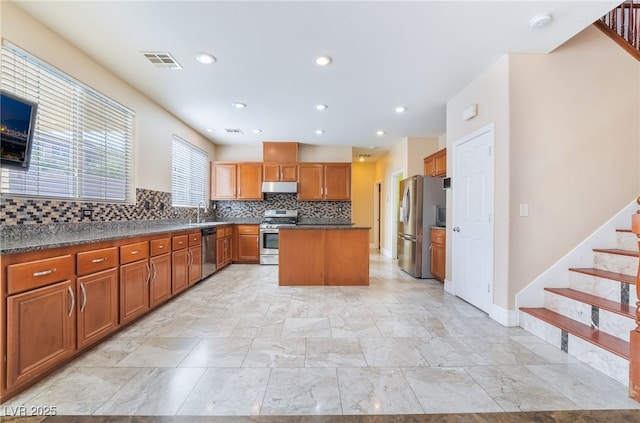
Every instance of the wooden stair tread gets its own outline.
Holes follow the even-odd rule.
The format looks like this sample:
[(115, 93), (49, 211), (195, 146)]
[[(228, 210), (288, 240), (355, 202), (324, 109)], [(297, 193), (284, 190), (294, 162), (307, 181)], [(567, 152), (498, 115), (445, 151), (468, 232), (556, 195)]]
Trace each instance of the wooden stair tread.
[(570, 271), (581, 273), (606, 279), (617, 281), (634, 285), (636, 284), (636, 276), (630, 275), (613, 272), (592, 268), (569, 268), (569, 272)]
[(635, 251), (626, 250), (618, 249), (593, 249), (594, 252), (599, 252), (612, 254), (619, 255), (638, 257), (639, 253)]
[(545, 308), (520, 308), (520, 310), (528, 314), (546, 322), (584, 340), (600, 347), (610, 352), (628, 360), (629, 358), (629, 343), (623, 340), (588, 326), (562, 315)]
[(635, 307), (630, 307), (629, 305), (620, 303), (590, 294), (568, 288), (545, 288), (545, 290), (556, 294), (588, 304), (629, 318), (635, 319)]

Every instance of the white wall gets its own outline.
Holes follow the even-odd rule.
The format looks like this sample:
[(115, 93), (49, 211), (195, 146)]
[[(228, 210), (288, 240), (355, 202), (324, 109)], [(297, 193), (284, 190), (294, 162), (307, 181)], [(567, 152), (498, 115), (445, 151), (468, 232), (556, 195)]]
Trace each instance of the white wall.
[(142, 94), (96, 62), (87, 55), (9, 2), (2, 1), (1, 29), (3, 38), (63, 72), (136, 112), (135, 159), (135, 187), (140, 188), (171, 192), (172, 135), (175, 134), (208, 153), (210, 158), (214, 158), (215, 150), (214, 144)]

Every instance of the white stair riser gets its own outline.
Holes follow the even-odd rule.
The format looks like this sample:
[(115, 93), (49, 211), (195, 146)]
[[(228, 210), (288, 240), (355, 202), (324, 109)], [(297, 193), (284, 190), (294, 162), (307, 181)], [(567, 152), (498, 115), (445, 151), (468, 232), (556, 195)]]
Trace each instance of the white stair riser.
[[(586, 325), (594, 327), (592, 319), (592, 306), (588, 304), (550, 292), (545, 291), (545, 308), (549, 309)], [(635, 323), (632, 318), (607, 311), (608, 310), (598, 309), (598, 329), (628, 342), (630, 331), (635, 328)]]
[[(621, 293), (623, 285), (621, 282), (585, 274), (578, 272), (569, 271), (569, 287), (573, 289), (601, 297), (612, 301), (621, 302)], [(629, 285), (629, 305), (635, 305), (637, 301), (636, 285)]]
[(627, 232), (617, 232), (617, 238), (616, 249), (626, 250), (638, 252), (638, 240), (637, 236), (633, 233)]
[(594, 268), (628, 275), (636, 275), (638, 268), (638, 258), (636, 257), (600, 252), (594, 252)]
[[(568, 354), (575, 357), (580, 360), (627, 386), (629, 382), (629, 366), (628, 361), (591, 343), (569, 334), (567, 339), (568, 343)], [(562, 340), (562, 331), (558, 328), (523, 312), (520, 312), (520, 326), (531, 333), (545, 340), (560, 349)]]

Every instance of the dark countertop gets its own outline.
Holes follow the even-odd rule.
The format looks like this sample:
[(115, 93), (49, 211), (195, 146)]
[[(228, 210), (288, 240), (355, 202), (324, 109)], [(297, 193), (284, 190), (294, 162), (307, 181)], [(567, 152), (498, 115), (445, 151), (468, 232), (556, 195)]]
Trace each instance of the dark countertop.
[(25, 228), (4, 228), (0, 233), (0, 254), (7, 254), (24, 252), (91, 243), (155, 234), (191, 230), (198, 230), (208, 227), (212, 227), (239, 222), (206, 222), (197, 224), (185, 222), (165, 221), (130, 221), (126, 222), (103, 222), (68, 224), (30, 225), (17, 225)]

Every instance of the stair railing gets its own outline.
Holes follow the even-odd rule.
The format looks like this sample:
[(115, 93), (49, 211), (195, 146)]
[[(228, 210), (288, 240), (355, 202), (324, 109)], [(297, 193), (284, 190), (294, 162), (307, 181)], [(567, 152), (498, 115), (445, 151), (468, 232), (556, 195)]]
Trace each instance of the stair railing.
[(606, 14), (598, 21), (594, 24), (626, 50), (640, 60), (640, 0), (626, 0), (617, 7)]
[[(640, 403), (640, 299), (636, 303), (636, 328), (630, 332), (629, 366), (629, 396)], [(632, 216), (632, 231), (638, 238), (640, 249), (640, 210)], [(639, 266), (636, 279), (636, 293), (638, 298), (640, 298), (640, 265)], [(637, 202), (640, 206), (640, 197), (638, 197)]]

